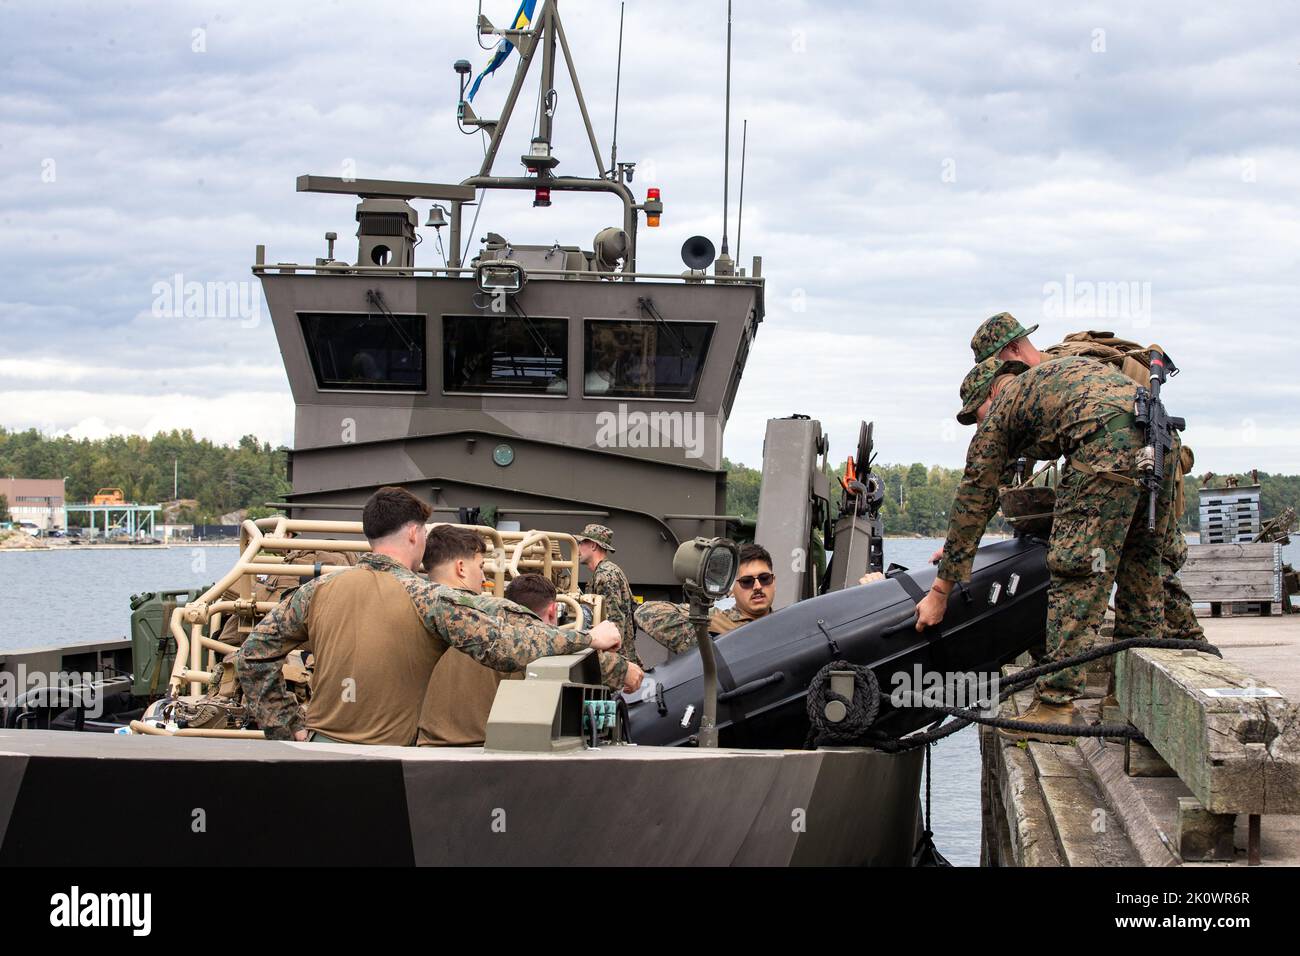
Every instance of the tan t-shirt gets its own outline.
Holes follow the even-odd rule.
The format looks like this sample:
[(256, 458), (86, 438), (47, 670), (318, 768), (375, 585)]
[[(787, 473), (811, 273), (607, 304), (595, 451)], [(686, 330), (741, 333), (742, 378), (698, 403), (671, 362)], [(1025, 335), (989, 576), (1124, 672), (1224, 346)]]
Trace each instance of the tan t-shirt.
[(479, 663), (452, 647), (442, 657), (434, 668), (421, 709), (417, 744), (421, 746), (468, 746), (484, 744), (489, 715), (499, 683), (503, 680), (524, 679), (524, 672), (504, 673)]
[(308, 727), (341, 741), (365, 744), (409, 745), (415, 742), (420, 711), (431, 676), (447, 645), (426, 629), (403, 583), (394, 574), (365, 565), (333, 574), (316, 587), (307, 617), (308, 645), (315, 656), (311, 699), (306, 710)]

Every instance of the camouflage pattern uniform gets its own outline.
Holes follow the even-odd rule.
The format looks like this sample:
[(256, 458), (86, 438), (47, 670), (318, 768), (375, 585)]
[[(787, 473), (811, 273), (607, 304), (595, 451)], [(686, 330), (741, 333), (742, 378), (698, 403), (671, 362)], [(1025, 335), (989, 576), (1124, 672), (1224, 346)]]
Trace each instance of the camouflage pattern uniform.
[[(1172, 451), (1167, 457), (1167, 467), (1175, 472), (1175, 506), (1162, 552), (1162, 574), (1164, 617), (1164, 637), (1191, 640), (1204, 640), (1204, 631), (1198, 621), (1191, 601), (1177, 576), (1188, 555), (1186, 540), (1181, 528), (1183, 476), (1191, 472), (1194, 459), (1190, 448), (1182, 446), (1180, 437), (1176, 432)], [(1150, 350), (1117, 338), (1107, 332), (1082, 332), (1069, 335), (1060, 343), (1045, 350), (1043, 354), (1054, 358), (1070, 355), (1082, 355), (1094, 357), (1113, 365), (1140, 385), (1149, 386), (1149, 368), (1130, 354), (1136, 352), (1146, 356)]]
[[(508, 672), (520, 670), (539, 657), (572, 653), (590, 645), (590, 638), (583, 633), (562, 631), (541, 623), (531, 611), (505, 599), (471, 593), (433, 584), (385, 555), (366, 554), (358, 564), (399, 578), (430, 635), (488, 666)], [(287, 691), (281, 671), (287, 653), (309, 642), (306, 624), (313, 593), (330, 578), (322, 577), (304, 584), (263, 619), (240, 648), (235, 665), (250, 711), (269, 739), (289, 740), (307, 725), (294, 696)]]
[[(679, 654), (695, 647), (697, 642), (694, 625), (689, 621), (689, 604), (675, 604), (668, 602), (647, 602), (635, 611), (635, 622), (646, 633), (672, 653)], [(734, 606), (726, 610), (710, 609), (708, 631), (715, 635), (729, 632), (756, 619), (748, 616)]]
[(597, 566), (593, 573), (589, 593), (602, 595), (603, 601), (603, 612), (604, 620), (610, 621), (616, 625), (623, 640), (622, 654), (641, 667), (641, 662), (636, 652), (633, 622), (636, 605), (626, 576), (619, 566), (606, 557)]
[[(1189, 640), (1205, 640), (1204, 631), (1197, 618), (1190, 598), (1183, 587), (1177, 574), (1186, 561), (1188, 554), (1186, 539), (1178, 523), (1182, 513), (1181, 508), (1175, 507), (1162, 557), (1164, 605), (1164, 637)], [(1175, 476), (1176, 485), (1175, 500), (1180, 500), (1181, 477), (1190, 471), (1190, 467)], [(1172, 455), (1167, 462), (1176, 463), (1179, 459)], [(1182, 451), (1190, 454), (1190, 450), (1184, 446)]]
[[(1162, 575), (1164, 618), (1163, 637), (1180, 639), (1204, 640), (1204, 632), (1196, 617), (1192, 603), (1177, 575), (1187, 558), (1187, 544), (1179, 523), (1182, 516), (1182, 477), (1191, 471), (1192, 452), (1186, 448), (1186, 456), (1180, 454), (1180, 438), (1175, 434), (1175, 446), (1169, 460), (1175, 470), (1176, 502), (1173, 518), (1169, 524), (1162, 552)], [(1143, 387), (1149, 384), (1149, 368), (1135, 354), (1146, 355), (1151, 350), (1131, 341), (1120, 339), (1106, 331), (1085, 331), (1067, 335), (1062, 342), (1042, 351), (1047, 358), (1074, 356), (1092, 357), (1112, 365)], [(1035, 331), (1038, 325), (1025, 329), (1008, 313), (1000, 313), (981, 323), (970, 344), (977, 364), (994, 356), (1010, 343)]]
[[(485, 593), (478, 593), (462, 588), (447, 588), (459, 595), (469, 596), (479, 608), (494, 616), (522, 614), (532, 617), (540, 626), (547, 627), (532, 609), (502, 597), (498, 597)], [(621, 652), (597, 651), (603, 684), (608, 688), (617, 692), (623, 689), (628, 666), (628, 659)], [(496, 667), (492, 669), (503, 670), (505, 668)]]
[(986, 320), (979, 326), (970, 343), (977, 365), (994, 356), (1012, 342), (1019, 338), (1029, 335), (1037, 329), (1038, 324), (1026, 329), (1009, 313), (1003, 312), (993, 316)]
[[(1039, 460), (1068, 459), (1059, 482), (1047, 563), (1051, 576), (1048, 594), (1047, 658), (1057, 660), (1086, 650), (1103, 619), (1113, 582), (1117, 585), (1115, 639), (1158, 634), (1162, 626), (1161, 553), (1173, 499), (1173, 469), (1169, 469), (1158, 505), (1156, 535), (1146, 532), (1145, 495), (1136, 482), (1136, 459), (1144, 443), (1140, 428), (1131, 420), (1135, 387), (1131, 378), (1090, 358), (1071, 357), (1045, 362), (1016, 376), (998, 395), (970, 445), (964, 476), (955, 497), (938, 577), (949, 582), (967, 581), (979, 540), (998, 505), (998, 482), (1009, 462), (1022, 454)], [(1076, 666), (1039, 681), (1038, 697), (1050, 703), (1066, 703), (1083, 693), (1083, 672)]]

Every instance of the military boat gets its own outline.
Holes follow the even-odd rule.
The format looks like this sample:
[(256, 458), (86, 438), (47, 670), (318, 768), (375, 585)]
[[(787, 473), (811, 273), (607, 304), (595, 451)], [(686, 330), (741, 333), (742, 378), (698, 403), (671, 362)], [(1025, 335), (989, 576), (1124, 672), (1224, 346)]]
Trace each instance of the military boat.
[[(918, 846), (921, 750), (892, 754), (865, 745), (809, 749), (809, 684), (835, 660), (872, 670), (882, 697), (877, 727), (894, 740), (936, 720), (938, 711), (882, 700), (899, 673), (993, 671), (1041, 639), (1046, 579), (1043, 544), (1027, 535), (980, 551), (972, 584), (954, 593), (943, 632), (916, 633), (913, 611), (933, 572), (892, 569), (884, 580), (858, 586), (864, 573), (885, 571), (872, 428), (864, 423), (837, 507), (828, 480), (829, 443), (818, 422), (800, 415), (768, 422), (757, 522), (727, 514), (722, 437), (764, 314), (762, 259), (738, 267), (723, 232), (720, 254), (706, 237), (685, 239), (681, 274), (638, 271), (638, 229), (658, 227), (667, 203), (658, 185), (634, 194), (635, 163), (602, 157), (555, 0), (499, 29), (480, 15), (479, 35), (499, 38), (493, 62), (515, 51), (519, 63), (497, 119), (475, 113), (468, 61), (458, 61), (457, 127), (485, 139), (479, 171), (454, 184), (300, 175), (298, 191), (355, 199), (356, 258), (338, 256), (335, 231), (314, 262), (272, 261), (259, 244), (252, 269), (262, 282), (295, 403), (295, 437), (282, 516), (244, 522), (239, 563), (210, 588), (141, 597), (135, 647), (107, 644), (2, 655), (0, 668), (117, 672), (115, 678), (29, 692), (7, 703), (0, 739), (0, 863), (95, 863), (106, 853), (65, 821), (100, 810), (104, 793), (116, 794), (119, 831), (133, 836), (111, 851), (114, 863), (279, 864), (911, 864)], [(650, 669), (636, 694), (610, 694), (590, 653), (533, 662), (524, 681), (502, 683), (481, 748), (402, 748), (266, 741), (245, 712), (230, 678), (230, 655), (279, 595), (266, 582), (293, 583), (347, 567), (321, 558), (365, 552), (358, 519), (363, 501), (381, 485), (402, 485), (431, 504), (438, 519), (475, 527), (488, 543), (492, 587), (527, 569), (553, 578), (572, 628), (601, 619), (599, 600), (580, 593), (575, 533), (594, 520), (615, 529), (621, 562), (639, 599), (707, 600), (726, 592), (736, 569), (730, 537), (751, 536), (777, 555), (813, 554), (800, 572), (779, 574), (773, 615), (674, 658), (645, 635), (631, 636)], [(469, 257), (485, 196), (499, 190), (526, 191), (540, 211), (578, 191), (608, 196), (613, 218), (584, 245), (526, 244), (487, 230)], [(591, 174), (560, 172), (552, 133), (561, 65), (591, 148)], [(539, 72), (537, 123), (513, 175), (494, 171), (532, 68)], [(440, 264), (417, 262), (418, 203), (430, 203), (424, 224), (445, 252)], [(722, 555), (713, 575), (680, 572), (691, 555)], [(285, 675), (304, 695), (310, 692), (309, 660)], [(301, 838), (286, 842), (283, 823), (291, 817)], [(267, 793), (284, 814), (264, 811)]]

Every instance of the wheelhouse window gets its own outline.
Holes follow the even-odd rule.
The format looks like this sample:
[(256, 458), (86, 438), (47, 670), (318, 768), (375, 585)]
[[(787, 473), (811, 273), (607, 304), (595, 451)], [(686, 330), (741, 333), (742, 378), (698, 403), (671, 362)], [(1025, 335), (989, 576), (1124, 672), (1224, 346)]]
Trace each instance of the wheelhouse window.
[(509, 315), (443, 316), (443, 357), (444, 389), (449, 392), (494, 393), (567, 393), (567, 320)]
[(314, 313), (299, 313), (301, 326), (318, 387), (325, 389), (393, 391), (421, 391), (426, 388), (425, 343), (425, 317), (420, 315)]
[(590, 397), (620, 397), (694, 400), (698, 388), (714, 327), (713, 323), (702, 322), (656, 321), (647, 318), (643, 321), (609, 320), (588, 320), (585, 328), (584, 357), (585, 362), (584, 395)]

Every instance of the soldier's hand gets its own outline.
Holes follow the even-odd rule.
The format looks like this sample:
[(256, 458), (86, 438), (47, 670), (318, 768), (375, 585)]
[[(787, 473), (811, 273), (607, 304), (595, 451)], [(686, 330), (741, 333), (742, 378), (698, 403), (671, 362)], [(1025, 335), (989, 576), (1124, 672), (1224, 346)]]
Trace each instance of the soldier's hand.
[(859, 580), (859, 584), (863, 585), (886, 579), (885, 575), (881, 572), (868, 572)]
[(938, 564), (942, 558), (943, 552), (943, 548), (942, 546), (934, 552), (929, 559), (929, 563), (934, 564)]
[(612, 621), (604, 621), (592, 628), (589, 633), (592, 648), (604, 651), (613, 651), (618, 649), (622, 642), (618, 627)]
[(929, 627), (938, 625), (943, 619), (946, 611), (947, 603), (947, 596), (931, 589), (917, 606), (917, 618), (916, 629), (919, 633)]
[(643, 669), (633, 662), (629, 661), (624, 679), (623, 691), (627, 693), (632, 693), (639, 689), (642, 683), (644, 675)]
[(293, 735), (293, 740), (301, 742), (306, 742), (309, 737), (309, 732), (306, 730), (298, 730)]

